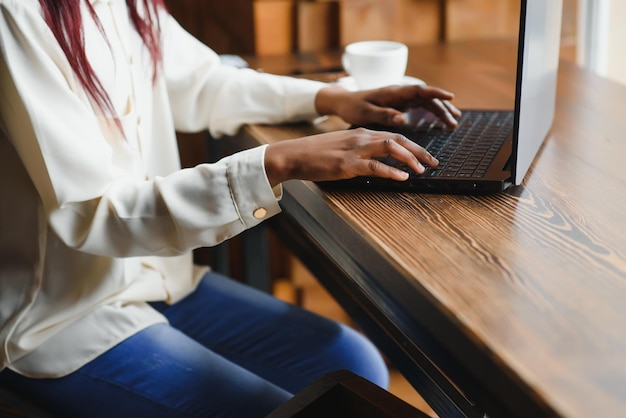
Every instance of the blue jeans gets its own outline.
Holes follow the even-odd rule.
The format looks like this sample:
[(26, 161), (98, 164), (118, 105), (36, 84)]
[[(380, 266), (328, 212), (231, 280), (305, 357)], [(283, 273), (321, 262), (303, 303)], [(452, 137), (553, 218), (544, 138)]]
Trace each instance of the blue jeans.
[(207, 273), (196, 291), (172, 306), (159, 302), (152, 305), (167, 317), (170, 323), (154, 325), (132, 336), (75, 372), (62, 378), (48, 379), (27, 378), (8, 370), (0, 372), (0, 384), (40, 404), (43, 408), (60, 417), (245, 417), (263, 417), (320, 376), (339, 369), (351, 370), (384, 388), (388, 386), (388, 371), (382, 358), (374, 346), (360, 334), (345, 326), (323, 318), (214, 273)]

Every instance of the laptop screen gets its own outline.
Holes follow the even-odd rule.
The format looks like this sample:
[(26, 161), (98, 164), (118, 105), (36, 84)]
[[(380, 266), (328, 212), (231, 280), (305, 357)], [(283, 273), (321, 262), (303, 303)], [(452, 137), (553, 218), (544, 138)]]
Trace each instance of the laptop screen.
[(524, 0), (521, 9), (516, 103), (517, 113), (516, 128), (517, 136), (514, 140), (514, 183), (519, 186), (523, 179), (552, 125), (555, 109), (557, 77), (559, 58), (561, 31), (562, 7), (563, 0)]

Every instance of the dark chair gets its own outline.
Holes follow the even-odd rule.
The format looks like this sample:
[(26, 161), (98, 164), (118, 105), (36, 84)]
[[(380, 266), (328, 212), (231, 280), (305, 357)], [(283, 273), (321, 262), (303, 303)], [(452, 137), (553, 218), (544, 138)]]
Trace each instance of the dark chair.
[(332, 418), (336, 417), (383, 418), (430, 418), (426, 414), (371, 382), (348, 371), (339, 371), (325, 375), (304, 389), (287, 402), (269, 414), (266, 418)]
[(42, 409), (30, 400), (19, 395), (7, 388), (0, 386), (0, 417), (7, 418), (54, 418), (52, 415)]

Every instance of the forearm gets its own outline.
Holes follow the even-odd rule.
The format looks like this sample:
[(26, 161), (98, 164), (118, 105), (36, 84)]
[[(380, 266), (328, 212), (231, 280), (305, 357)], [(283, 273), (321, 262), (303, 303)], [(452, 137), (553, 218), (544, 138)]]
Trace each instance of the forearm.
[[(49, 221), (56, 234), (68, 246), (87, 253), (117, 257), (127, 257), (149, 255), (171, 256), (186, 252), (197, 247), (215, 245), (255, 225), (280, 211), (275, 194), (263, 176), (263, 147), (257, 147), (223, 159), (214, 164), (203, 164), (151, 180), (122, 178), (106, 187), (106, 191), (96, 199), (85, 202), (71, 202), (50, 210)], [(267, 215), (262, 219), (258, 219), (254, 212), (259, 208), (264, 208)]]

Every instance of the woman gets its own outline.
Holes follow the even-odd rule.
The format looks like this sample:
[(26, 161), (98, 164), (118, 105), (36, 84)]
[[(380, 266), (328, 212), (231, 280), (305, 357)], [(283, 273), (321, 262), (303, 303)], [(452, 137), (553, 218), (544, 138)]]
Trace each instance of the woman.
[(425, 106), (453, 127), (460, 112), (449, 102), (453, 95), (438, 88), (407, 86), (352, 93), (336, 86), (221, 66), (218, 55), (183, 31), (159, 0), (0, 0), (0, 342), (0, 384), (32, 399), (56, 415), (96, 417), (264, 416), (319, 376), (336, 369), (350, 369), (384, 387), (388, 376), (380, 355), (367, 340), (346, 327), (318, 317), (191, 264), (190, 252), (196, 247), (216, 245), (280, 212), (281, 183), (287, 179), (334, 180), (366, 174), (405, 180), (407, 175), (374, 159), (389, 154), (418, 171), (437, 162), (421, 148), (397, 134), (349, 130), (286, 141), (241, 152), (217, 162), (180, 170), (175, 132), (209, 130), (215, 136), (234, 133), (243, 123), (269, 123), (310, 119), (333, 113), (352, 123), (378, 122), (391, 126), (403, 123), (402, 110), (409, 106)]

